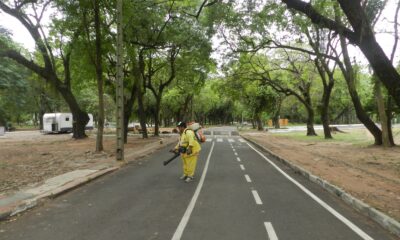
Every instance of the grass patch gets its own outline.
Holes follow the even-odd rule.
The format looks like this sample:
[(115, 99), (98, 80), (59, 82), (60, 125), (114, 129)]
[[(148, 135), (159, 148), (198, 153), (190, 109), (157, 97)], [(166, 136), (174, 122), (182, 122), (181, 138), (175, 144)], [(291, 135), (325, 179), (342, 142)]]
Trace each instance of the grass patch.
[(279, 136), (286, 137), (301, 141), (308, 142), (341, 142), (350, 143), (354, 145), (366, 146), (371, 145), (374, 143), (373, 139), (367, 134), (365, 130), (354, 129), (352, 130), (346, 130), (345, 129), (346, 133), (340, 133), (332, 134), (334, 139), (325, 139), (324, 136), (323, 131), (316, 131), (319, 136), (306, 136), (306, 132), (298, 132), (280, 133), (276, 133), (273, 135)]

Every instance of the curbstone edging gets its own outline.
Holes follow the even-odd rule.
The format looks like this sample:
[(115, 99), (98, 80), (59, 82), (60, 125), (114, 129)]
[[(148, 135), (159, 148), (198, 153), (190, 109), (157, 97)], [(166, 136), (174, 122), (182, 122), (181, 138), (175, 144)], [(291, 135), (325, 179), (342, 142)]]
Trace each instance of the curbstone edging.
[(33, 199), (24, 200), (22, 204), (20, 204), (11, 212), (9, 216), (13, 216), (30, 209), (36, 206), (37, 206), (38, 202), (37, 203), (37, 198), (33, 198)]
[(347, 193), (342, 189), (315, 175), (287, 160), (282, 158), (270, 150), (250, 139), (241, 135), (241, 137), (260, 148), (264, 151), (271, 155), (276, 159), (292, 169), (296, 173), (300, 174), (310, 181), (319, 185), (331, 194), (335, 195), (348, 205), (362, 214), (368, 217), (383, 227), (383, 228), (400, 237), (400, 223), (394, 219), (354, 197), (351, 194)]
[(110, 167), (112, 168), (107, 168), (93, 173), (83, 177), (79, 178), (67, 183), (60, 187), (56, 189), (52, 190), (37, 197), (36, 196), (37, 199), (50, 198), (54, 198), (64, 193), (76, 188), (100, 177), (108, 173), (110, 173), (120, 168), (118, 167)]

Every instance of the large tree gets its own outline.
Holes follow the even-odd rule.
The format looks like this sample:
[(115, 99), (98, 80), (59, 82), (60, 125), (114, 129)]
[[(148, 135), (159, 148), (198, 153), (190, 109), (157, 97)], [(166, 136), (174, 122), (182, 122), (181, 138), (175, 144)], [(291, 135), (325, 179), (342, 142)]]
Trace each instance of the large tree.
[[(335, 4), (336, 2), (340, 7), (346, 17), (346, 23), (339, 22), (335, 19), (329, 18), (329, 15), (323, 14), (318, 8), (322, 9), (324, 11), (329, 8), (329, 4), (324, 4), (323, 1), (317, 1), (317, 4), (314, 4), (300, 0), (280, 0), (288, 6), (288, 8), (300, 12), (309, 18), (314, 23), (321, 27), (332, 30), (346, 38), (350, 43), (358, 46), (368, 60), (375, 73), (393, 98), (398, 106), (400, 106), (400, 75), (377, 41), (371, 25), (374, 19), (371, 19), (368, 13), (374, 5), (369, 3), (373, 3), (373, 1), (368, 1), (354, 0), (350, 1), (346, 0), (331, 1)], [(335, 10), (332, 8), (331, 12)]]
[[(39, 60), (30, 59), (20, 52), (11, 48), (4, 42), (0, 42), (0, 57), (7, 57), (17, 62), (39, 75), (42, 79), (47, 81), (57, 90), (67, 103), (73, 115), (73, 137), (78, 139), (86, 137), (85, 131), (85, 127), (89, 119), (88, 115), (79, 105), (71, 89), (71, 82), (70, 63), (73, 46), (82, 29), (82, 24), (78, 23), (71, 29), (72, 33), (69, 41), (63, 42), (63, 47), (60, 48), (62, 55), (61, 59), (57, 58), (50, 40), (46, 35), (41, 23), (44, 12), (49, 8), (51, 1), (15, 1), (11, 4), (7, 4), (7, 2), (1, 1), (0, 6), (1, 10), (17, 19), (28, 31), (35, 42), (41, 59)], [(60, 61), (62, 62), (62, 67), (57, 64)], [(32, 11), (34, 14), (28, 14), (27, 11)]]

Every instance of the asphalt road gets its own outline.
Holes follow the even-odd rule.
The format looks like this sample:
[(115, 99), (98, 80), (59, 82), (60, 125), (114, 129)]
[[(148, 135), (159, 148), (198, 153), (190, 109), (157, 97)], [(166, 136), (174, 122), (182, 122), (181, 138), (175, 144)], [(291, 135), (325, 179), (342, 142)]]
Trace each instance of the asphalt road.
[(237, 136), (229, 136), (226, 131), (231, 129), (221, 128), (213, 131), (227, 135), (209, 136), (208, 141), (202, 145), (203, 149), (200, 157), (195, 182), (185, 183), (179, 179), (181, 172), (181, 163), (179, 159), (164, 167), (161, 163), (172, 155), (166, 149), (138, 162), (59, 197), (9, 222), (0, 223), (0, 240), (18, 240), (27, 239), (32, 240), (135, 240), (168, 239), (179, 240), (241, 240), (245, 239), (296, 240), (318, 240), (397, 239), (376, 224), (360, 215), (333, 196), (274, 161), (270, 162), (256, 149)]

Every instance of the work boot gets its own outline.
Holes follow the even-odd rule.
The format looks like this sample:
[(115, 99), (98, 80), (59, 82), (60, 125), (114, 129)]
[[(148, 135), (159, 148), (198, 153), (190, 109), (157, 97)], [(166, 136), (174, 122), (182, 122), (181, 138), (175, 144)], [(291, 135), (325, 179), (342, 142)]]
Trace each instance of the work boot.
[(186, 183), (192, 182), (193, 181), (193, 177), (189, 177), (189, 175), (185, 180)]
[(185, 175), (183, 175), (179, 178), (182, 180), (186, 180), (187, 176)]

